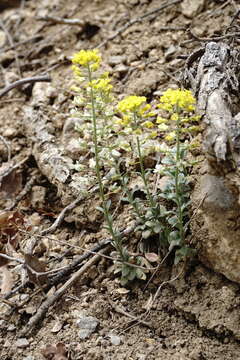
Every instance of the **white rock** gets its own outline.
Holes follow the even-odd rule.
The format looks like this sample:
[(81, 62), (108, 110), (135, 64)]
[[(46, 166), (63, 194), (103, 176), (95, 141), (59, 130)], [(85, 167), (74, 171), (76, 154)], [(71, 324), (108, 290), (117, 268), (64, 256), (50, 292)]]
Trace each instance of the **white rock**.
[(6, 35), (4, 31), (0, 30), (0, 48), (4, 46), (6, 41)]
[(81, 339), (85, 339), (89, 337), (96, 329), (99, 323), (99, 321), (97, 318), (90, 316), (81, 316), (76, 322), (80, 330), (78, 334), (80, 338)]
[(121, 341), (121, 338), (119, 336), (111, 334), (109, 334), (109, 337), (112, 344), (113, 345), (117, 346), (120, 345)]
[(183, 15), (189, 18), (192, 18), (201, 12), (204, 7), (205, 3), (205, 0), (185, 0), (181, 3), (181, 7)]
[(25, 338), (20, 338), (16, 341), (15, 346), (19, 348), (24, 348), (29, 346), (29, 341)]

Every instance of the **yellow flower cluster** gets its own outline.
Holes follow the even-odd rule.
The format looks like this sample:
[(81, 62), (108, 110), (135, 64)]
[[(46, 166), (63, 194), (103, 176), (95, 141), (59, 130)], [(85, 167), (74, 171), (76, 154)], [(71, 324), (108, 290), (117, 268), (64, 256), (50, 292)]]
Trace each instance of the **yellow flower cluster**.
[(75, 75), (75, 76), (80, 77), (81, 77), (82, 74), (81, 71), (77, 65), (72, 65), (72, 67), (71, 68)]
[(175, 89), (168, 89), (168, 90), (164, 92), (160, 99), (160, 104), (157, 106), (161, 109), (166, 110), (166, 111), (175, 113), (176, 111), (180, 111), (191, 112), (195, 110), (195, 105), (196, 101), (191, 92), (191, 91), (187, 90)]
[(88, 67), (90, 66), (92, 71), (94, 71), (98, 69), (101, 62), (101, 57), (98, 50), (96, 49), (92, 50), (82, 50), (77, 53), (73, 55), (72, 62), (72, 63), (76, 65), (80, 65), (87, 68)]
[[(133, 95), (135, 96), (128, 96), (118, 103), (117, 110), (123, 114), (122, 118), (117, 120), (116, 123), (126, 128), (133, 134), (140, 135), (143, 128), (152, 129), (154, 126), (153, 122), (147, 120), (141, 123), (141, 119), (147, 118), (156, 115), (151, 111), (151, 105), (146, 103), (146, 97), (142, 96), (142, 97)], [(152, 138), (157, 137), (156, 132), (153, 133), (155, 134), (151, 134)]]
[(141, 96), (143, 97), (132, 95), (134, 96), (128, 96), (118, 103), (117, 108), (120, 112), (124, 113), (128, 113), (130, 112), (134, 113), (139, 114), (139, 113), (141, 109), (141, 113), (144, 109), (145, 111), (149, 110), (149, 105), (146, 109), (147, 104), (145, 107), (145, 110), (142, 105), (146, 103), (146, 97)]
[(98, 90), (104, 93), (109, 93), (111, 90), (113, 86), (110, 84), (111, 80), (112, 79), (106, 78), (98, 78), (100, 79), (92, 80), (91, 83), (88, 83), (89, 86), (96, 90)]

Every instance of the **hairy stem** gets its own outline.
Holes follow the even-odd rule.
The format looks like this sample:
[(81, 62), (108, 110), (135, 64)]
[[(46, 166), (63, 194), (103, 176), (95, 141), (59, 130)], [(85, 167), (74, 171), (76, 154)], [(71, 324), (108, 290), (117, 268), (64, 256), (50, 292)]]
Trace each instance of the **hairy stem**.
[[(97, 125), (96, 116), (95, 99), (93, 89), (94, 88), (90, 87), (91, 107), (92, 112), (93, 134), (94, 146), (95, 158), (96, 166), (95, 166), (97, 178), (99, 186), (99, 189), (100, 197), (102, 201), (102, 205), (104, 212), (104, 214), (110, 234), (112, 237), (114, 246), (118, 252), (122, 260), (124, 260), (124, 257), (121, 244), (121, 239), (115, 231), (113, 227), (112, 217), (109, 213), (108, 206), (107, 208), (106, 201), (104, 192), (104, 188), (100, 171), (99, 150), (98, 144)], [(90, 84), (92, 81), (92, 75), (91, 70), (89, 64), (88, 67), (88, 77)]]

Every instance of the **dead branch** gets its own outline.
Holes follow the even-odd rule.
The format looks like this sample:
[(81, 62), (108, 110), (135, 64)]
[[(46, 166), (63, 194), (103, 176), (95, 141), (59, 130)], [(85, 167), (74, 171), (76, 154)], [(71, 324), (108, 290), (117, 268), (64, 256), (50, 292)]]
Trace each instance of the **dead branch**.
[(153, 328), (153, 325), (146, 321), (142, 320), (136, 316), (126, 311), (109, 299), (108, 300), (108, 301), (114, 310), (118, 313), (124, 316), (128, 317), (132, 319), (132, 321), (136, 321), (141, 324), (145, 325), (146, 327)]
[[(48, 228), (41, 231), (40, 235), (41, 237), (56, 230), (61, 224), (64, 219), (64, 218), (68, 212), (76, 207), (77, 205), (83, 198), (84, 197), (80, 196), (79, 197), (65, 207), (60, 213), (57, 218), (52, 225)], [(39, 235), (37, 236), (33, 236), (27, 250), (26, 251), (27, 253), (32, 254), (34, 248), (38, 240)]]
[[(50, 306), (51, 306), (72, 286), (75, 281), (79, 279), (84, 273), (87, 270), (93, 265), (100, 260), (101, 256), (98, 254), (94, 256), (86, 263), (75, 273), (72, 276), (63, 286), (58, 289), (57, 289), (55, 293), (49, 297), (42, 303), (37, 312), (29, 321), (25, 328), (24, 327), (20, 333), (20, 336), (26, 336), (43, 318), (47, 312)], [(108, 251), (110, 246), (106, 246), (105, 248), (100, 251), (100, 253), (104, 253)]]
[(234, 38), (239, 36), (240, 34), (240, 32), (237, 32), (223, 35), (223, 36), (214, 37), (200, 38), (196, 35), (194, 33), (192, 30), (189, 30), (190, 35), (196, 40), (200, 42), (201, 42), (218, 41), (223, 40), (227, 38)]
[(38, 16), (37, 18), (36, 16), (36, 20), (41, 21), (45, 21), (50, 22), (54, 24), (59, 24), (70, 25), (79, 26), (83, 27), (85, 24), (86, 23), (82, 20), (78, 19), (69, 19), (52, 16)]
[(82, 202), (82, 196), (80, 196), (72, 202), (63, 209), (60, 213), (57, 218), (52, 225), (48, 228), (41, 231), (41, 235), (43, 236), (50, 233), (54, 232), (61, 224), (64, 219), (64, 218), (69, 211), (73, 209), (78, 205), (81, 200)]
[(15, 82), (7, 86), (1, 91), (0, 92), (0, 98), (14, 88), (21, 86), (27, 83), (44, 82), (51, 82), (51, 77), (48, 75), (43, 75), (41, 76), (31, 77), (18, 80)]

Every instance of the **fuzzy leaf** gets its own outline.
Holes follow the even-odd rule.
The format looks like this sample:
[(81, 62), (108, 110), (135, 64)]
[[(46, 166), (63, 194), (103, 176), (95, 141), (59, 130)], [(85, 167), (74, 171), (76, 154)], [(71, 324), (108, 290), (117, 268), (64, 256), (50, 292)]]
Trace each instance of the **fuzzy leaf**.
[(151, 230), (146, 230), (142, 232), (142, 238), (145, 239), (149, 238), (151, 236), (152, 232)]

